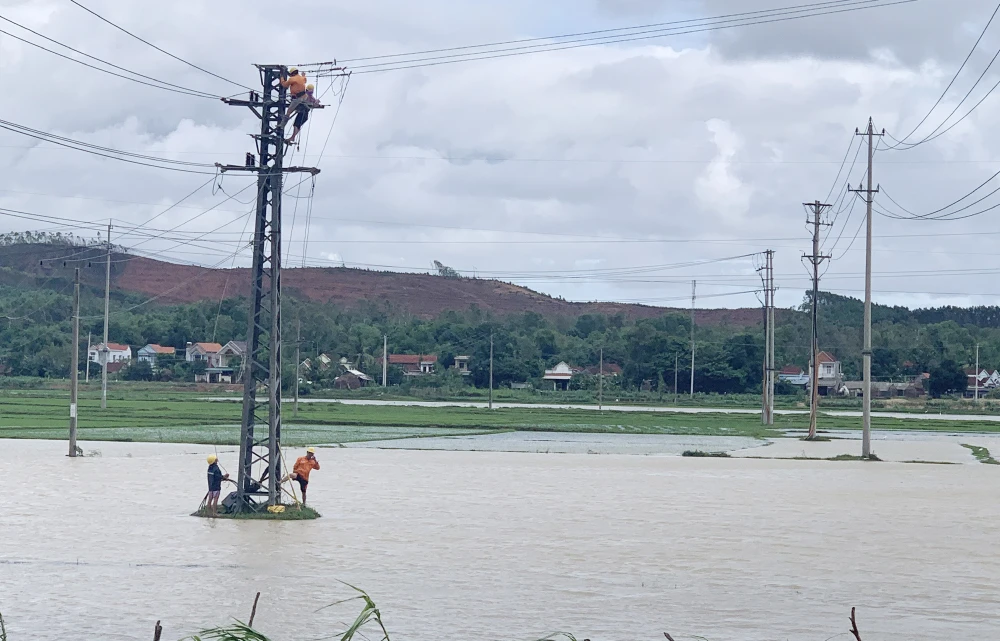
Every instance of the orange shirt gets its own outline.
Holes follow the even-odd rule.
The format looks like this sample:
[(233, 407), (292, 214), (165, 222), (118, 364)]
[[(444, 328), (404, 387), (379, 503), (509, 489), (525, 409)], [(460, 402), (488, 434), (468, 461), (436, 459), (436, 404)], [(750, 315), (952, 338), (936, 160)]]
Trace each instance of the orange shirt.
[(304, 480), (308, 482), (310, 473), (313, 470), (319, 470), (320, 466), (318, 462), (315, 458), (311, 459), (305, 456), (297, 458), (293, 468), (293, 472)]
[(299, 73), (299, 74), (289, 76), (288, 78), (280, 81), (282, 86), (286, 87), (293, 96), (301, 93), (305, 91), (307, 80), (303, 74)]

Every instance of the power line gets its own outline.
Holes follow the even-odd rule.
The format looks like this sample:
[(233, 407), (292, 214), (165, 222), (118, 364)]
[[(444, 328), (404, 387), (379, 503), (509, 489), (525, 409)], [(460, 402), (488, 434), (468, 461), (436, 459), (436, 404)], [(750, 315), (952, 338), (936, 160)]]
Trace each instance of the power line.
[[(1000, 9), (1000, 4), (995, 8), (989, 20), (983, 29), (972, 48), (946, 87), (937, 100), (928, 112), (914, 128), (914, 129), (901, 140), (897, 141), (897, 145), (908, 144), (904, 142), (907, 140), (922, 126), (941, 103), (956, 81), (968, 63), (976, 49), (977, 49)], [(982, 79), (981, 75), (969, 93), (975, 88)], [(915, 146), (922, 143), (916, 143), (912, 146)], [(894, 149), (896, 147), (887, 147), (890, 149)], [(939, 128), (943, 125), (943, 123), (937, 127)], [(967, 99), (969, 94), (965, 95)], [(947, 117), (944, 122), (948, 121)], [(994, 55), (994, 60), (997, 58)], [(982, 74), (985, 75), (985, 70)], [(990, 67), (992, 64), (991, 60)]]
[(579, 39), (541, 45), (531, 45), (463, 54), (454, 54), (396, 61), (391, 63), (376, 63), (354, 67), (354, 73), (374, 73), (443, 65), (463, 62), (501, 58), (544, 52), (550, 52), (609, 44), (655, 39), (671, 36), (692, 34), (738, 27), (774, 23), (813, 17), (912, 3), (918, 0), (897, 0), (880, 4), (871, 4), (880, 0), (858, 0), (851, 2), (838, 2), (835, 6), (848, 7), (824, 11), (809, 9), (795, 11), (793, 6), (776, 10), (765, 19), (722, 20), (714, 24), (678, 31), (678, 27), (635, 32), (622, 37), (608, 36)]
[[(0, 120), (0, 129), (4, 129), (15, 133), (98, 156), (138, 165), (180, 172), (208, 175), (216, 172), (192, 170), (183, 167), (214, 167), (214, 165), (184, 161), (180, 161), (123, 151), (83, 142), (34, 129), (5, 120)], [(178, 165), (181, 167), (163, 166), (168, 165)], [(145, 160), (154, 162), (143, 162)]]
[(241, 88), (253, 91), (253, 89), (224, 77), (177, 56), (146, 40), (122, 27), (85, 6), (76, 0), (69, 0), (74, 4), (104, 22), (135, 39), (180, 62), (209, 75)]
[(32, 29), (0, 15), (0, 20), (5, 21), (48, 41), (81, 55), (123, 72), (146, 79), (159, 84), (152, 84), (109, 71), (70, 57), (4, 31), (0, 29), (0, 32), (22, 42), (65, 59), (72, 61), (87, 67), (141, 84), (177, 93), (212, 99), (219, 99), (219, 96), (164, 81), (120, 66), (79, 50), (42, 34)]

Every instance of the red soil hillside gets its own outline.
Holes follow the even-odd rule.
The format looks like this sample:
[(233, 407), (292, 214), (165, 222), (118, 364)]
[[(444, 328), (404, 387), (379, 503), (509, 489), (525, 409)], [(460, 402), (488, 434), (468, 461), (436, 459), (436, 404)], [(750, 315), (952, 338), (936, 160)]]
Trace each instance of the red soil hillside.
[[(283, 283), (286, 293), (345, 307), (367, 302), (423, 317), (431, 317), (448, 310), (464, 311), (472, 306), (501, 315), (531, 311), (547, 316), (575, 316), (586, 313), (621, 314), (634, 318), (652, 318), (671, 312), (688, 313), (688, 310), (609, 302), (574, 303), (554, 298), (517, 285), (486, 279), (451, 279), (425, 274), (371, 271), (345, 268), (292, 268), (283, 270)], [(214, 269), (166, 262), (116, 253), (113, 257), (112, 282), (114, 289), (155, 297), (159, 303), (186, 303), (249, 295), (249, 269)], [(104, 289), (104, 257), (99, 249), (82, 253), (71, 248), (46, 245), (13, 245), (0, 247), (0, 266), (43, 278), (70, 278), (72, 266), (86, 266), (81, 275), (86, 284)], [(757, 326), (762, 322), (760, 308), (697, 310), (698, 323), (708, 325)], [(62, 258), (68, 255), (74, 257), (64, 265)], [(14, 285), (11, 279), (0, 279)]]

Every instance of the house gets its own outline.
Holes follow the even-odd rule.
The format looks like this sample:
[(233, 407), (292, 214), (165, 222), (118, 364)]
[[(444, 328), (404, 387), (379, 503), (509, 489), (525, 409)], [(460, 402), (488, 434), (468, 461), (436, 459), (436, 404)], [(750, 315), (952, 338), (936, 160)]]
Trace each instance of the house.
[(794, 365), (790, 365), (781, 369), (778, 375), (778, 379), (789, 383), (793, 385), (802, 386), (808, 386), (809, 382), (809, 375), (800, 367)]
[(139, 349), (137, 353), (138, 362), (144, 362), (148, 363), (154, 368), (156, 367), (157, 359), (162, 356), (168, 357), (172, 357), (176, 355), (176, 349), (173, 347), (167, 347), (156, 344), (149, 344)]
[[(926, 394), (924, 382), (929, 379), (929, 374), (924, 373), (897, 381), (871, 381), (872, 398), (896, 398), (901, 397), (916, 398)], [(845, 381), (843, 385), (841, 394), (848, 396), (857, 397), (863, 395), (864, 385), (862, 381)]]
[(454, 357), (454, 368), (463, 376), (468, 376), (472, 374), (469, 368), (469, 364), (471, 357), (466, 355)]
[(88, 360), (98, 364), (102, 364), (102, 357), (106, 354), (107, 364), (122, 362), (129, 362), (132, 358), (131, 348), (127, 345), (120, 344), (109, 342), (106, 349), (103, 343), (92, 345), (88, 353)]
[[(841, 364), (834, 356), (824, 351), (820, 351), (817, 356), (817, 360), (819, 368), (817, 389), (820, 396), (826, 396), (841, 393), (844, 386)], [(813, 371), (810, 366), (810, 378)]]
[(552, 381), (553, 385), (553, 390), (568, 390), (570, 382), (575, 372), (566, 362), (560, 362), (554, 368), (545, 370), (543, 379), (547, 381)]
[[(396, 365), (402, 368), (405, 376), (420, 376), (434, 373), (437, 360), (437, 355), (388, 354), (388, 361), (389, 365)], [(381, 366), (382, 358), (379, 357), (378, 362)]]
[(974, 368), (970, 368), (966, 370), (968, 382), (965, 396), (970, 397), (975, 396), (975, 389), (978, 386), (980, 396), (994, 390), (1000, 388), (1000, 371), (994, 371), (991, 373), (986, 369), (982, 370), (977, 374)]
[(334, 379), (333, 385), (335, 389), (343, 389), (354, 390), (368, 385), (373, 382), (373, 378), (354, 368), (346, 368), (346, 372)]
[(222, 366), (221, 358), (219, 354), (223, 348), (222, 344), (204, 342), (192, 343), (188, 342), (185, 356), (186, 362), (205, 362), (208, 368), (217, 368)]
[(323, 371), (329, 368), (333, 361), (330, 357), (325, 354), (320, 354), (314, 361), (308, 358), (301, 362), (301, 368), (307, 371), (311, 371), (314, 366), (318, 366), (319, 370)]
[(219, 363), (220, 367), (227, 367), (242, 370), (245, 362), (247, 347), (246, 341), (230, 341), (218, 351)]
[(196, 383), (225, 384), (232, 384), (235, 380), (235, 370), (230, 367), (207, 367), (204, 373), (200, 374), (195, 374), (194, 379)]

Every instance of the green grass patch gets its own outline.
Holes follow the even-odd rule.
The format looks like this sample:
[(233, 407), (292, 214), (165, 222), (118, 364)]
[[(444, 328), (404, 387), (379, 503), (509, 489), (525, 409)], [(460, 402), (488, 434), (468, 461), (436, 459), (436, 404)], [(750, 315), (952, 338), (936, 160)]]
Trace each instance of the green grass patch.
[[(302, 505), (285, 505), (285, 511), (274, 513), (265, 510), (256, 512), (232, 513), (224, 513), (220, 512), (216, 518), (220, 519), (237, 520), (295, 521), (306, 520), (313, 520), (321, 517), (320, 513), (310, 507)], [(210, 518), (204, 509), (200, 509), (191, 516)]]
[(1000, 465), (1000, 461), (998, 461), (992, 457), (990, 451), (985, 447), (966, 444), (962, 444), (962, 446), (970, 450), (975, 457), (980, 463), (992, 465)]

